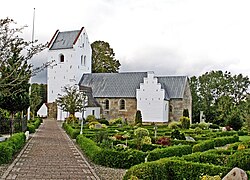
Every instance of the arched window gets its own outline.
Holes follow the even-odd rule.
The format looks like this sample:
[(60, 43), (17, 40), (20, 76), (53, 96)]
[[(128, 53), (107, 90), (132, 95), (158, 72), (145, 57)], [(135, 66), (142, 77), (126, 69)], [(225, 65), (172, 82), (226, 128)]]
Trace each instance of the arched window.
[(58, 57), (60, 57), (60, 62), (64, 62), (64, 55), (62, 54)]
[(110, 106), (109, 105), (109, 100), (107, 98), (104, 103), (104, 108), (105, 110), (109, 110)]
[(125, 100), (123, 99), (122, 98), (119, 102), (119, 106), (120, 110), (125, 110)]

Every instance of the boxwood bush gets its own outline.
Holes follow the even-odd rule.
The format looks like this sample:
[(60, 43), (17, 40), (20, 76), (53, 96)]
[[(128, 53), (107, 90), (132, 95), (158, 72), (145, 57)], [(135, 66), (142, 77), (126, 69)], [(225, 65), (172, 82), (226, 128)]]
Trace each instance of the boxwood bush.
[(222, 176), (226, 175), (226, 174), (232, 169), (228, 167), (218, 166), (207, 164), (193, 162), (189, 162), (181, 160), (177, 160), (169, 158), (165, 158), (157, 161), (140, 164), (132, 167), (128, 170), (123, 178), (125, 180), (127, 180), (131, 178), (131, 176), (137, 177), (139, 179), (152, 179), (156, 180), (167, 179), (171, 180), (180, 179), (185, 179), (200, 180), (200, 177), (205, 174), (210, 175), (217, 175), (222, 173)]
[(214, 141), (212, 140), (208, 140), (204, 141), (193, 146), (192, 151), (195, 152), (202, 152), (210, 149), (214, 149)]
[(157, 160), (161, 158), (163, 158), (175, 156), (180, 156), (188, 154), (191, 154), (192, 152), (192, 147), (188, 145), (181, 145), (179, 146), (172, 146), (160, 149), (157, 149), (159, 148), (153, 150), (148, 153), (148, 161), (152, 161)]
[(72, 139), (76, 139), (76, 138), (80, 133), (80, 129), (76, 129), (72, 128), (69, 124), (65, 123), (64, 122), (62, 128), (63, 126), (63, 128), (66, 132)]
[(77, 143), (83, 151), (94, 163), (105, 166), (110, 167), (123, 168), (127, 168), (145, 161), (146, 153), (145, 153), (141, 151), (134, 150), (118, 151), (111, 149), (103, 149), (97, 146), (95, 142), (87, 138), (82, 135), (78, 135), (76, 141)]
[(42, 123), (42, 119), (40, 118), (34, 118), (34, 119), (29, 121), (27, 125), (27, 129), (30, 133), (34, 133), (35, 132), (35, 128), (36, 130), (40, 125)]
[(14, 155), (16, 153), (24, 146), (26, 139), (26, 137), (24, 133), (18, 133), (14, 134), (6, 141), (0, 143), (0, 164), (2, 164), (10, 162), (10, 161)]

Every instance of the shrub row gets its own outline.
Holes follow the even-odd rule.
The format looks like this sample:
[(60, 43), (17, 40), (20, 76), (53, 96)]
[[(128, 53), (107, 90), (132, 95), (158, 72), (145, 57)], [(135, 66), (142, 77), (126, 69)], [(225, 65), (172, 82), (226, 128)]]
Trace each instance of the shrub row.
[(197, 162), (202, 163), (210, 163), (210, 164), (223, 166), (225, 165), (227, 161), (228, 155), (224, 155), (224, 154), (221, 155), (217, 154), (213, 154), (209, 152), (205, 151), (207, 152), (200, 153), (202, 152), (193, 153), (188, 155), (182, 156), (183, 159), (187, 161)]
[(35, 132), (35, 128), (36, 130), (40, 125), (42, 123), (42, 119), (40, 118), (36, 118), (33, 120), (29, 121), (27, 125), (27, 129), (30, 133), (34, 133)]
[(79, 129), (75, 129), (73, 128), (68, 124), (64, 122), (62, 126), (63, 128), (66, 132), (72, 139), (76, 139), (76, 137), (80, 134), (80, 130)]
[(237, 142), (239, 141), (239, 137), (237, 136), (231, 136), (229, 137), (223, 137), (215, 138), (211, 140), (207, 140), (193, 146), (193, 152), (202, 152), (210, 149), (214, 149), (214, 147), (217, 147), (224, 146), (224, 145), (232, 143)]
[(136, 150), (118, 151), (110, 149), (103, 149), (97, 146), (95, 142), (87, 138), (82, 135), (78, 135), (76, 141), (77, 143), (83, 151), (94, 163), (105, 166), (110, 167), (123, 168), (127, 168), (145, 161), (146, 153)]
[(26, 139), (26, 137), (24, 133), (15, 133), (17, 134), (13, 134), (7, 141), (3, 142), (0, 143), (0, 164), (8, 163), (12, 158), (14, 154), (15, 154), (24, 146)]
[(180, 156), (188, 154), (191, 154), (192, 152), (192, 147), (188, 145), (179, 145), (177, 146), (170, 146), (165, 148), (159, 149), (158, 148), (153, 150), (148, 153), (148, 161), (152, 161), (157, 160), (161, 158), (163, 158), (175, 156)]
[(128, 170), (123, 178), (124, 180), (133, 179), (130, 177), (136, 177), (139, 179), (152, 179), (157, 180), (166, 179), (170, 180), (181, 179), (185, 179), (200, 180), (200, 176), (204, 174), (211, 175), (217, 175), (221, 173), (223, 177), (225, 175), (230, 171), (229, 167), (218, 166), (200, 163), (183, 161), (184, 160), (176, 160), (169, 158), (165, 158), (157, 161), (146, 163), (140, 164), (132, 167)]
[(250, 171), (250, 150), (248, 149), (244, 150), (240, 150), (233, 154), (229, 156), (227, 164), (227, 166), (232, 168), (234, 167), (238, 167), (246, 171)]

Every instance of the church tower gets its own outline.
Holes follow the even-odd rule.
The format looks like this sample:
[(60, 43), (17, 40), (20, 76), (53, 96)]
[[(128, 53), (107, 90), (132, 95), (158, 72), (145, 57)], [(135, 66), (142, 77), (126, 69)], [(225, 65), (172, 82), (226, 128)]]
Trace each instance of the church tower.
[(64, 120), (65, 117), (67, 117), (67, 113), (62, 111), (59, 107), (56, 108), (55, 102), (59, 94), (63, 94), (63, 87), (68, 86), (78, 85), (81, 78), (84, 73), (91, 73), (91, 57), (92, 53), (91, 48), (87, 34), (85, 28), (82, 27), (80, 30), (68, 31), (61, 32), (57, 30), (48, 45), (48, 62), (52, 62), (51, 66), (47, 69), (47, 99), (49, 110), (49, 116), (56, 116), (58, 120)]

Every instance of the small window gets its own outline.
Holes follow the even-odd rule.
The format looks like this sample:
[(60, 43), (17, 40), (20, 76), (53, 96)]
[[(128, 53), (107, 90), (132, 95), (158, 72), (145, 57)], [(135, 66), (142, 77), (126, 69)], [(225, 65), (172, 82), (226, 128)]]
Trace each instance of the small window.
[(81, 64), (83, 67), (84, 64), (83, 55), (81, 55)]
[(125, 100), (123, 99), (120, 100), (120, 106), (119, 104), (120, 110), (125, 110)]
[(109, 100), (107, 98), (104, 103), (105, 106), (104, 107), (105, 110), (109, 110)]
[(60, 56), (60, 61), (61, 63), (64, 62), (64, 55), (62, 53)]
[(83, 65), (86, 66), (86, 56), (85, 54), (84, 59)]
[(95, 110), (92, 110), (92, 115), (95, 115)]

